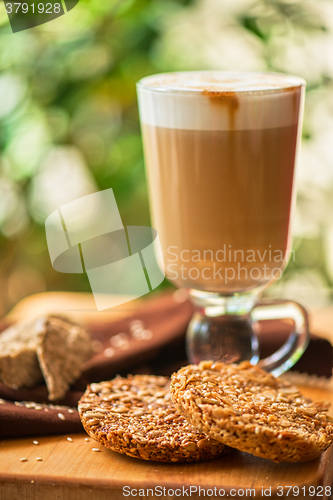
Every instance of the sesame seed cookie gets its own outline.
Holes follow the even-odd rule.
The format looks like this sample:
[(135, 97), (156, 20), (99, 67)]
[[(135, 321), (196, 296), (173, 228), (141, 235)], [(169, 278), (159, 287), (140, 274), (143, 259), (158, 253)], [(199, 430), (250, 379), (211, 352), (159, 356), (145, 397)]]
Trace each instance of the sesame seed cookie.
[(79, 402), (78, 409), (83, 426), (89, 435), (94, 439), (114, 451), (141, 459), (168, 462), (191, 462), (212, 459), (227, 452), (228, 448), (220, 442), (204, 435), (198, 431), (182, 416), (177, 412), (171, 401), (169, 389), (170, 379), (166, 377), (147, 375), (136, 375), (125, 378), (117, 377), (112, 380), (90, 385)]
[(333, 440), (333, 420), (326, 413), (330, 403), (313, 401), (303, 396), (296, 387), (286, 381), (272, 375), (246, 361), (238, 365), (208, 361), (204, 361), (197, 365), (190, 365), (181, 369), (171, 377), (171, 385), (170, 389), (172, 400), (179, 412), (201, 432), (231, 447), (277, 462), (305, 462), (316, 458), (329, 447)]

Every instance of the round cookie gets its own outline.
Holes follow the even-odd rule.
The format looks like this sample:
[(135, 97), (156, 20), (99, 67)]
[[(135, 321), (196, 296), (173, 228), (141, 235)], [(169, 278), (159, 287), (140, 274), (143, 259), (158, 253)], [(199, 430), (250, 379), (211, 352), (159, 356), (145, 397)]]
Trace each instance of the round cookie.
[(146, 375), (135, 375), (127, 378), (117, 377), (112, 380), (90, 385), (80, 400), (78, 406), (80, 417), (83, 425), (88, 434), (93, 438), (114, 451), (138, 458), (166, 462), (191, 462), (212, 459), (228, 451), (227, 447), (220, 442), (204, 435), (198, 431), (182, 416), (177, 412), (171, 401), (169, 389), (170, 379), (165, 377)]
[(227, 445), (252, 454), (278, 462), (304, 462), (314, 459), (330, 446), (333, 440), (333, 420), (325, 413), (330, 403), (312, 401), (301, 394), (298, 389), (287, 381), (282, 380), (245, 361), (238, 365), (205, 361), (197, 365), (191, 365), (181, 369), (171, 377), (171, 397), (176, 407), (198, 430)]

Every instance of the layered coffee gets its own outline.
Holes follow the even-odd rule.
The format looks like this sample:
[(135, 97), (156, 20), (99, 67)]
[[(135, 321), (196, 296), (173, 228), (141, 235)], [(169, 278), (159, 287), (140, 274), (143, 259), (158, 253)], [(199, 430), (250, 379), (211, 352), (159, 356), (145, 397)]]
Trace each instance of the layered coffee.
[(294, 169), (298, 138), (298, 127), (304, 84), (302, 79), (276, 74), (238, 74), (218, 72), (187, 73), (160, 75), (142, 80), (139, 85), (139, 102), (153, 226), (157, 229), (162, 247), (166, 276), (179, 287), (228, 294), (238, 293), (259, 288), (279, 278), (290, 253), (290, 222), (294, 196)]

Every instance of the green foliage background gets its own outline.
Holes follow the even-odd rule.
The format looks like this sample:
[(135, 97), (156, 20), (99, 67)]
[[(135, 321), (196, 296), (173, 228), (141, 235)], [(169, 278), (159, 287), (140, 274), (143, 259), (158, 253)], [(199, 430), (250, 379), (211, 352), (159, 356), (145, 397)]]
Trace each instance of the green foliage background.
[[(329, 2), (273, 0), (215, 0), (188, 1), (138, 0), (82, 0), (71, 12), (45, 25), (15, 34), (11, 32), (4, 6), (0, 4), (0, 313), (4, 313), (23, 297), (43, 290), (90, 290), (86, 276), (56, 273), (51, 267), (45, 239), (44, 220), (56, 205), (61, 206), (68, 195), (78, 197), (100, 189), (112, 187), (125, 225), (149, 225), (149, 215), (135, 85), (142, 76), (165, 71), (199, 69), (221, 69), (272, 70), (299, 74), (308, 80), (308, 90), (304, 129), (305, 155), (302, 160), (307, 174), (300, 177), (295, 244), (297, 259), (288, 266), (283, 278), (276, 288), (276, 293), (292, 296), (301, 288), (305, 301), (315, 297), (321, 304), (330, 301), (333, 278), (331, 217), (333, 192), (332, 157), (328, 151), (323, 162), (320, 146), (313, 148), (323, 127), (330, 130), (333, 123), (332, 83), (333, 67), (326, 59), (332, 47), (333, 13)], [(324, 149), (329, 151), (329, 138)], [(320, 175), (320, 182), (311, 182)]]

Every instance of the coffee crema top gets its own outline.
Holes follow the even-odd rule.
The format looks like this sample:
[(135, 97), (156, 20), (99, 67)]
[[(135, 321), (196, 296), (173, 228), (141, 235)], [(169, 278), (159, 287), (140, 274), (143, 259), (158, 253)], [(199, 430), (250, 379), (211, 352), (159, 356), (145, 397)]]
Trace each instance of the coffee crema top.
[(139, 88), (144, 87), (157, 91), (186, 92), (190, 91), (207, 93), (210, 92), (232, 93), (245, 92), (257, 92), (261, 93), (264, 91), (285, 91), (305, 84), (305, 81), (299, 77), (277, 73), (262, 73), (211, 71), (194, 71), (192, 72), (181, 72), (167, 73), (149, 76), (142, 79), (138, 84)]
[(141, 123), (148, 125), (169, 128), (203, 130), (249, 130), (282, 127), (297, 124), (300, 106), (304, 95), (305, 82), (302, 78), (278, 73), (251, 73), (212, 71), (195, 71), (193, 72), (180, 72), (159, 74), (146, 77), (139, 81), (137, 85)]

